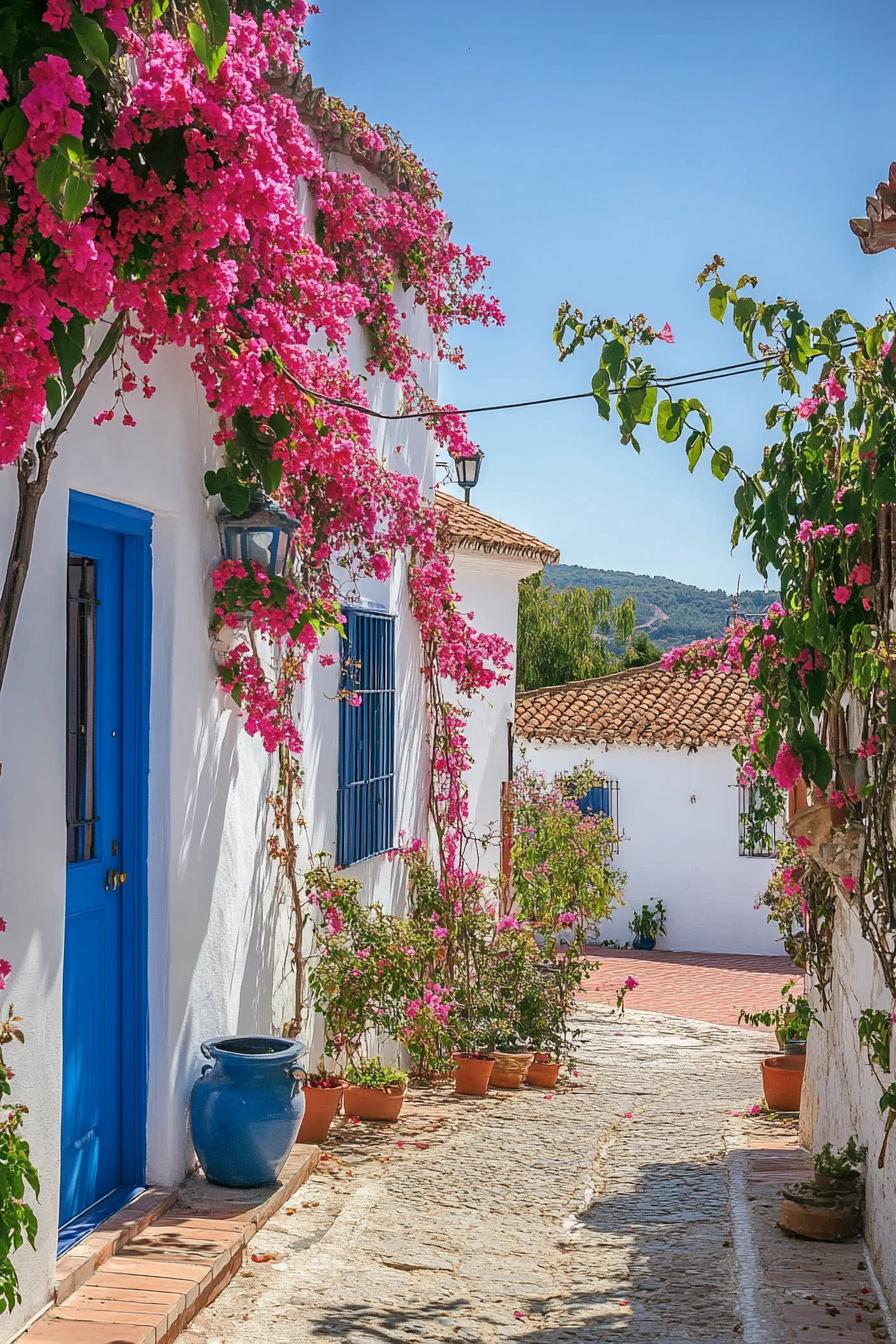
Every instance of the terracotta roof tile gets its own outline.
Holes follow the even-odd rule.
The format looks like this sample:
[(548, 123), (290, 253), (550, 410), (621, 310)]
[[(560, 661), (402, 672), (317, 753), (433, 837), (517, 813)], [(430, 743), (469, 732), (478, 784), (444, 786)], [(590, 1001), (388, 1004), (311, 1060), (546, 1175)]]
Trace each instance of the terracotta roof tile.
[(675, 747), (730, 744), (742, 737), (753, 692), (746, 679), (730, 673), (708, 672), (695, 681), (683, 673), (663, 670), (659, 662), (630, 669), (599, 678), (519, 693), (516, 700), (515, 726), (517, 735), (525, 739), (591, 743), (621, 743)]
[(440, 526), (443, 536), (449, 544), (486, 553), (501, 554), (537, 561), (543, 565), (556, 562), (559, 558), (559, 551), (541, 540), (487, 514), (437, 489), (434, 502), (440, 514)]
[(887, 181), (879, 183), (874, 196), (866, 197), (866, 217), (850, 219), (850, 227), (858, 238), (863, 251), (872, 254), (896, 247), (896, 163), (891, 163)]

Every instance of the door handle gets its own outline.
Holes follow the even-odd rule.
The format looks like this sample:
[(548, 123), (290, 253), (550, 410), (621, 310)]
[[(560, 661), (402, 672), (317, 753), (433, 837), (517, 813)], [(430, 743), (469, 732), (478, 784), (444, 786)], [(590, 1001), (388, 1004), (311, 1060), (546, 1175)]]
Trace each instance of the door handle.
[(127, 880), (127, 872), (111, 869), (107, 873), (104, 888), (107, 891), (114, 891), (125, 884)]

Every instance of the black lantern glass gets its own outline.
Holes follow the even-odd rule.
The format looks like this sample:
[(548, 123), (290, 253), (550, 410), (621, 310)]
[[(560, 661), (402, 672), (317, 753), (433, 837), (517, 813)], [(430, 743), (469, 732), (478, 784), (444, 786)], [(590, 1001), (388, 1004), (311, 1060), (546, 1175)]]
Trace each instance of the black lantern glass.
[(272, 577), (284, 576), (292, 540), (298, 524), (267, 496), (259, 494), (253, 497), (248, 510), (238, 517), (224, 512), (219, 518), (224, 554), (227, 559), (259, 564)]
[(485, 454), (478, 448), (475, 455), (466, 457), (457, 456), (454, 460), (457, 483), (464, 490), (465, 500), (469, 504), (470, 492), (478, 482), (481, 464)]

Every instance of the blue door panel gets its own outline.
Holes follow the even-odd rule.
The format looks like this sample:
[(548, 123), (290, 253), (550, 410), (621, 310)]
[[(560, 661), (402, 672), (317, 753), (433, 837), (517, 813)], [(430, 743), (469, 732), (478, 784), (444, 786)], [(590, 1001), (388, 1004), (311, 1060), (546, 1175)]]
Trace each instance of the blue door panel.
[[(127, 838), (123, 833), (123, 656), (124, 634), (123, 575), (124, 543), (119, 532), (72, 521), (69, 531), (69, 636), (68, 811), (69, 839), (64, 950), (60, 1224), (66, 1224), (123, 1184), (124, 1046), (122, 1034), (123, 999), (128, 990), (123, 977), (123, 902), (125, 890), (109, 879), (124, 867)], [(87, 595), (77, 601), (71, 596), (76, 590)]]

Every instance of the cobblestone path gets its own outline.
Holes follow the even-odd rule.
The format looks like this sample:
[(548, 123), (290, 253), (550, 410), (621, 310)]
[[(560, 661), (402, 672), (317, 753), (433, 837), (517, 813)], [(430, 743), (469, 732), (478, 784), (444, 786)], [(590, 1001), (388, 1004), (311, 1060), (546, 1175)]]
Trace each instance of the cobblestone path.
[[(585, 1009), (580, 1086), (555, 1092), (491, 1093), (485, 1100), (455, 1100), (447, 1088), (414, 1094), (399, 1128), (342, 1124), (335, 1142), (296, 1205), (277, 1216), (252, 1244), (253, 1259), (219, 1299), (199, 1315), (182, 1338), (227, 1344), (305, 1344), (334, 1338), (350, 1344), (518, 1340), (552, 1344), (736, 1344), (742, 1335), (724, 1152), (729, 1113), (751, 1106), (759, 1091), (758, 1061), (769, 1044), (756, 1034), (637, 1013), (621, 1023), (602, 1009)], [(779, 1344), (764, 1327), (762, 1344)]]

